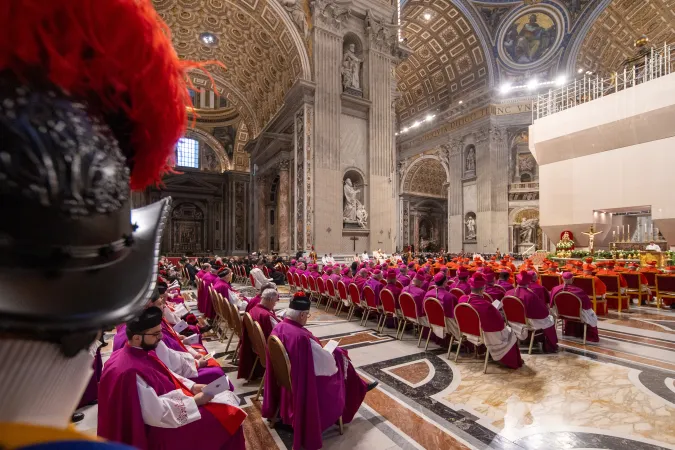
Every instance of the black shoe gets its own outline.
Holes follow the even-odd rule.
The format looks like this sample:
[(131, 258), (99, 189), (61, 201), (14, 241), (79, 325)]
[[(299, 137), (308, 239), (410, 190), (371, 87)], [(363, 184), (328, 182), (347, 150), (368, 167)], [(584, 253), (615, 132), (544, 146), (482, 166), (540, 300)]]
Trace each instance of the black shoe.
[(91, 406), (96, 405), (98, 404), (98, 400), (92, 400), (91, 402), (87, 403), (87, 406)]
[(84, 419), (84, 414), (80, 412), (73, 413), (71, 420), (72, 423), (76, 423), (79, 422)]
[(379, 381), (375, 381), (373, 382), (368, 384), (367, 387), (367, 392), (371, 391), (379, 385)]

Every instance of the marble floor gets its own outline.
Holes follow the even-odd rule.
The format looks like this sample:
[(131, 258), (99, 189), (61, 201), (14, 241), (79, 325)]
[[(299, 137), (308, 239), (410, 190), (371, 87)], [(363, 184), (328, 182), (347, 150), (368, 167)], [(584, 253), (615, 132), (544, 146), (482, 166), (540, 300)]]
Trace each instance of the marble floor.
[[(431, 343), (427, 352), (417, 346), (417, 338), (407, 331), (402, 340), (394, 340), (394, 329), (385, 329), (383, 334), (377, 334), (375, 321), (369, 321), (366, 327), (360, 326), (358, 318), (348, 322), (344, 312), (338, 317), (314, 306), (308, 327), (320, 340), (339, 339), (360, 375), (367, 380), (379, 380), (379, 386), (368, 394), (357, 415), (340, 436), (336, 427), (324, 433), (324, 449), (617, 449), (638, 450), (675, 449), (675, 311), (634, 306), (622, 314), (611, 312), (599, 322), (600, 342), (583, 345), (580, 340), (561, 337), (558, 354), (544, 355), (535, 348), (531, 356), (522, 348), (525, 365), (515, 372), (490, 362), (487, 374), (482, 374), (483, 363), (469, 355), (461, 355), (457, 364), (447, 358), (447, 349)], [(292, 449), (292, 434), (288, 431), (271, 429), (260, 415), (260, 403), (253, 401), (259, 383), (236, 379), (236, 368), (230, 362), (234, 344), (225, 353), (226, 343), (213, 339), (205, 344), (231, 376), (248, 417), (244, 427), (248, 449)], [(85, 432), (96, 433), (97, 406), (83, 408), (85, 419), (76, 426)], [(288, 303), (288, 291), (282, 287), (281, 309)]]

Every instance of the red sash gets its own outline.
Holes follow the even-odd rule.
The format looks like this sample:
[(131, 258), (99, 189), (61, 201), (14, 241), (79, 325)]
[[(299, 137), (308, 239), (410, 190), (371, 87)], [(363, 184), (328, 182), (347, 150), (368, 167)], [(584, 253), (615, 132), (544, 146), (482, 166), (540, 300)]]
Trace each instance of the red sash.
[[(180, 346), (184, 351), (189, 353), (187, 349), (180, 338), (180, 336), (175, 331), (171, 325), (164, 317), (162, 320), (166, 325), (169, 330), (169, 333), (173, 336)], [(197, 344), (195, 344), (190, 346), (199, 353), (204, 355), (208, 353), (204, 347)]]
[[(231, 405), (215, 403), (208, 403), (202, 406), (214, 416), (225, 430), (231, 435), (235, 434), (247, 416), (247, 414), (241, 409)], [(149, 355), (164, 369), (165, 373), (170, 379), (178, 390), (181, 390), (187, 397), (194, 397), (194, 395), (164, 364), (159, 358), (154, 355)]]

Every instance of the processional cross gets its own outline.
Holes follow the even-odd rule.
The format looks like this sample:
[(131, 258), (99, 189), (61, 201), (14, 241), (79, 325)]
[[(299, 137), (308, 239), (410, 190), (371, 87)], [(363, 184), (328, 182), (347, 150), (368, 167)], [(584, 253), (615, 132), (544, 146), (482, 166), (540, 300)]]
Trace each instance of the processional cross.
[(587, 235), (589, 239), (589, 251), (591, 256), (593, 256), (594, 252), (594, 236), (602, 233), (601, 231), (597, 232), (594, 231), (594, 227), (595, 226), (591, 225), (589, 232), (582, 232), (582, 234)]
[(359, 238), (355, 236), (354, 236), (349, 239), (353, 241), (353, 251), (355, 251), (356, 241), (360, 239)]

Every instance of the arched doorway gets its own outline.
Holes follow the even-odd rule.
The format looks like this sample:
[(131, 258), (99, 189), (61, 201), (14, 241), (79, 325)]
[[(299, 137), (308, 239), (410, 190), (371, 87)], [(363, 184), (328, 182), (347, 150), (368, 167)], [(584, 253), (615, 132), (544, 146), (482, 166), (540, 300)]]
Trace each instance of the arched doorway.
[(205, 252), (205, 215), (203, 210), (197, 205), (193, 203), (186, 202), (176, 205), (173, 209), (171, 215), (171, 253), (194, 254)]

